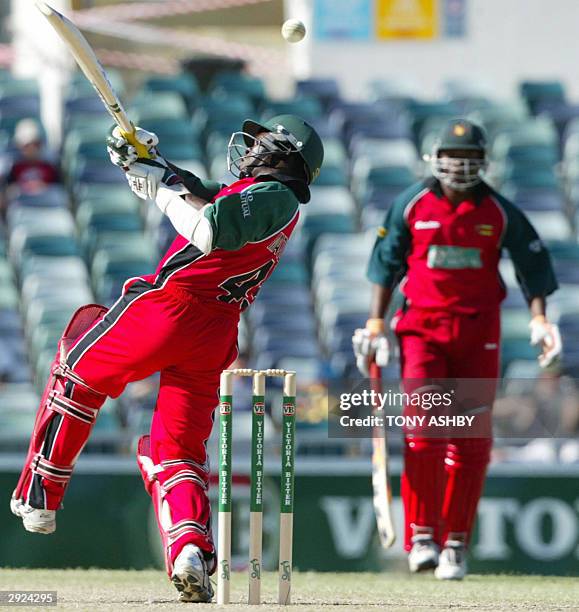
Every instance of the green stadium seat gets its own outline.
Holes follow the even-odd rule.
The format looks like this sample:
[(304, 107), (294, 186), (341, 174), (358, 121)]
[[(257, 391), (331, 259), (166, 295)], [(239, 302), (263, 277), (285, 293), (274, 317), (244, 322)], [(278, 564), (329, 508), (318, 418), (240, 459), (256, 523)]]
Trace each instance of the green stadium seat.
[(520, 309), (513, 308), (503, 310), (501, 314), (501, 336), (504, 341), (517, 340), (524, 339), (528, 340), (529, 336), (529, 313), (527, 309)]
[(401, 166), (392, 166), (374, 165), (373, 161), (361, 159), (355, 166), (352, 171), (351, 186), (352, 191), (356, 199), (359, 203), (363, 203), (371, 188), (394, 188), (401, 191), (413, 184), (417, 180), (412, 168)]
[[(28, 414), (34, 417), (40, 401), (40, 397), (33, 386), (28, 383), (5, 383), (0, 388), (0, 413), (6, 420), (10, 416), (18, 414)], [(31, 427), (28, 432), (30, 435)]]
[[(10, 248), (11, 257), (14, 264), (19, 269), (24, 261), (31, 256), (39, 256), (62, 257), (78, 256), (80, 252), (76, 239), (72, 236), (64, 234), (35, 234), (33, 235), (25, 235), (22, 239), (14, 240), (11, 239)], [(16, 231), (12, 234), (12, 238), (16, 236)]]
[(122, 210), (129, 207), (132, 211), (132, 207), (137, 201), (137, 206), (139, 201), (126, 184), (109, 184), (105, 185), (88, 183), (83, 185), (77, 189), (75, 198), (76, 204), (86, 200), (95, 202), (102, 201), (104, 206), (110, 203), (117, 206)]
[(348, 157), (344, 146), (341, 140), (337, 138), (326, 138), (324, 141), (324, 159), (322, 171), (316, 181), (316, 186), (347, 186), (349, 181)]
[(159, 149), (163, 157), (170, 161), (177, 160), (195, 160), (202, 161), (205, 157), (204, 152), (201, 146), (198, 142), (191, 141), (187, 141), (183, 139), (165, 139)]
[(311, 188), (311, 203), (302, 210), (302, 216), (306, 222), (311, 216), (344, 214), (350, 216), (355, 215), (356, 209), (356, 205), (353, 196), (347, 188), (337, 187), (328, 187), (320, 185), (316, 182)]
[[(360, 137), (356, 137), (351, 145), (352, 155), (352, 161), (355, 165), (360, 159), (372, 160), (375, 164), (379, 163), (388, 166), (403, 166), (412, 167), (416, 166), (418, 159), (417, 149), (412, 141), (404, 138), (398, 139), (389, 139)], [(324, 139), (324, 147), (327, 143)]]
[(571, 225), (563, 212), (551, 211), (541, 211), (537, 212), (534, 211), (526, 213), (533, 226), (537, 228), (542, 238), (547, 241), (549, 240), (566, 241), (572, 238), (572, 234)]
[(530, 110), (534, 113), (538, 111), (541, 103), (556, 103), (565, 104), (565, 87), (561, 81), (523, 81), (519, 88), (521, 96), (527, 103)]
[(411, 99), (419, 97), (423, 93), (419, 82), (405, 74), (399, 76), (387, 78), (382, 78), (373, 80), (368, 83), (368, 90), (369, 98), (374, 101), (400, 99)]
[(533, 189), (545, 189), (558, 190), (561, 186), (558, 178), (553, 168), (549, 166), (547, 167), (536, 167), (532, 164), (528, 165), (518, 164), (520, 165), (508, 165), (504, 167), (504, 174), (502, 178), (505, 182), (504, 189), (520, 188)]
[(554, 259), (573, 260), (577, 261), (579, 264), (579, 243), (570, 241), (547, 241), (546, 245), (551, 255)]
[(244, 96), (216, 97), (207, 96), (203, 99), (202, 106), (193, 114), (193, 124), (199, 131), (203, 133), (205, 139), (208, 139), (212, 133), (217, 133), (230, 136), (232, 132), (241, 130), (243, 121), (248, 118), (254, 115), (253, 105), (250, 99)]
[(302, 261), (285, 261), (282, 259), (280, 263), (276, 268), (267, 282), (278, 283), (291, 283), (301, 285), (307, 284), (308, 280), (307, 270)]
[(180, 94), (190, 110), (200, 95), (200, 89), (196, 79), (190, 74), (182, 73), (178, 75), (164, 76), (153, 76), (146, 79), (142, 86), (142, 92), (175, 92)]
[(460, 114), (459, 109), (447, 102), (428, 102), (412, 100), (406, 104), (406, 109), (410, 119), (413, 138), (417, 145), (420, 141), (420, 137), (423, 127), (427, 121), (432, 121), (434, 117), (443, 120), (448, 120)]
[(101, 138), (106, 148), (106, 137), (110, 129), (114, 124), (114, 122), (108, 113), (101, 115), (78, 113), (66, 116), (64, 129), (66, 134), (65, 147), (69, 140), (81, 139), (90, 139)]
[(37, 326), (41, 320), (45, 320), (50, 316), (57, 316), (47, 314), (49, 313), (61, 312), (63, 316), (67, 315), (69, 320), (78, 307), (85, 305), (86, 301), (82, 299), (85, 296), (78, 296), (73, 293), (70, 294), (60, 295), (32, 302), (24, 314), (25, 324), (25, 329), (31, 329)]
[[(29, 439), (31, 433), (35, 422), (35, 415), (34, 411), (15, 409), (8, 406), (0, 410), (0, 445), (7, 451), (11, 450), (13, 444), (19, 441), (23, 441)], [(8, 402), (0, 393), (0, 403)]]
[(35, 328), (28, 338), (29, 342), (29, 357), (32, 362), (36, 364), (36, 370), (38, 367), (38, 359), (42, 354), (44, 359), (50, 353), (53, 357), (56, 352), (58, 344), (64, 330), (64, 328), (58, 325), (52, 326), (42, 326)]
[(11, 265), (7, 259), (3, 257), (0, 257), (0, 286), (7, 284), (12, 284), (14, 280), (14, 276)]
[(137, 95), (132, 102), (129, 113), (136, 125), (145, 126), (148, 119), (160, 119), (165, 118), (184, 119), (188, 117), (188, 110), (184, 101), (180, 94), (174, 91), (162, 91), (156, 92), (146, 91)]
[(501, 103), (494, 106), (476, 111), (470, 114), (468, 118), (484, 127), (491, 143), (499, 132), (506, 130), (511, 130), (528, 122), (529, 116), (528, 110), (525, 104), (521, 101), (509, 103)]
[(35, 96), (39, 95), (39, 88), (37, 79), (15, 78), (6, 80), (0, 81), (0, 100), (7, 97), (22, 96)]
[(266, 106), (261, 110), (261, 120), (267, 120), (276, 115), (293, 114), (301, 117), (307, 121), (314, 122), (320, 118), (324, 112), (323, 108), (319, 100), (313, 97), (306, 97), (304, 96), (293, 99), (280, 101), (268, 101)]
[(52, 299), (67, 293), (73, 293), (79, 296), (79, 300), (89, 302), (93, 300), (93, 296), (88, 283), (88, 278), (81, 281), (72, 281), (69, 279), (48, 278), (44, 280), (36, 276), (25, 279), (22, 285), (20, 294), (23, 311), (25, 310), (35, 301), (41, 301), (47, 299)]
[(306, 261), (310, 269), (311, 267), (310, 262), (317, 240), (326, 233), (337, 234), (349, 234), (357, 231), (357, 224), (353, 215), (347, 214), (322, 214), (318, 215), (310, 214), (303, 222), (301, 230), (306, 242)]
[(104, 213), (108, 213), (112, 215), (122, 213), (131, 213), (136, 215), (140, 214), (140, 201), (130, 190), (123, 188), (117, 191), (111, 189), (112, 197), (107, 196), (108, 191), (100, 197), (95, 197), (94, 191), (92, 197), (88, 197), (78, 202), (76, 209), (76, 218), (77, 222), (89, 219), (92, 214)]
[(104, 232), (98, 235), (94, 245), (93, 260), (99, 252), (104, 252), (116, 258), (123, 257), (130, 260), (134, 259), (147, 261), (153, 263), (158, 257), (154, 244), (147, 239), (142, 233)]
[(91, 232), (112, 231), (133, 231), (137, 232), (142, 231), (143, 225), (140, 215), (133, 210), (122, 210), (115, 211), (113, 206), (104, 206), (101, 208), (92, 205), (87, 206), (85, 200), (85, 206), (77, 212), (76, 220), (79, 234), (83, 243), (87, 234)]
[(95, 440), (99, 440), (103, 434), (120, 434), (122, 431), (122, 427), (117, 414), (117, 401), (109, 397), (99, 412), (93, 430)]
[(206, 144), (206, 148), (207, 158), (210, 160), (217, 156), (224, 156), (227, 152), (227, 148), (230, 136), (222, 133), (214, 132), (208, 136)]
[(339, 165), (329, 165), (324, 162), (322, 171), (316, 181), (316, 186), (341, 187), (347, 187), (349, 182), (349, 176), (347, 168)]
[(510, 364), (515, 361), (524, 360), (532, 360), (537, 358), (539, 353), (538, 347), (530, 346), (528, 334), (526, 338), (514, 339), (508, 339), (502, 342), (501, 349), (501, 368), (503, 373), (507, 370)]
[(166, 152), (166, 147), (176, 143), (188, 143), (199, 146), (201, 136), (199, 131), (193, 124), (189, 118), (184, 119), (170, 118), (160, 118), (148, 120), (142, 127), (158, 135), (160, 143), (159, 148), (162, 154), (167, 157), (171, 157)]
[(153, 272), (155, 268), (155, 260), (139, 256), (131, 253), (100, 251), (93, 258), (91, 266), (91, 274), (93, 282), (93, 286), (97, 299), (101, 299), (105, 292), (111, 288), (111, 283), (119, 282), (122, 283), (128, 278), (139, 276)]
[(87, 142), (100, 143), (106, 147), (106, 137), (109, 130), (115, 123), (110, 116), (89, 116), (77, 115), (69, 119), (68, 131), (66, 133), (63, 145), (63, 149), (65, 156), (69, 154), (69, 148), (73, 154), (80, 143)]
[(20, 277), (23, 281), (27, 278), (37, 276), (42, 279), (47, 278), (52, 278), (69, 279), (73, 282), (81, 282), (87, 278), (87, 270), (83, 261), (79, 256), (61, 257), (39, 256), (30, 256), (23, 261), (19, 271)]
[(28, 234), (39, 233), (59, 233), (69, 235), (74, 235), (74, 220), (71, 214), (67, 209), (61, 208), (46, 208), (35, 206), (20, 205), (11, 207), (7, 214), (7, 225), (12, 235), (11, 241), (16, 239), (15, 232)]
[[(95, 92), (94, 88), (83, 73), (79, 69), (72, 74), (67, 90), (67, 93), (69, 97), (80, 95), (86, 95)], [(122, 98), (125, 92), (125, 88), (124, 81), (120, 72), (112, 68), (108, 67), (106, 68), (107, 76), (116, 94)]]
[(69, 312), (57, 309), (43, 309), (40, 313), (39, 318), (35, 318), (35, 326), (31, 328), (32, 332), (30, 333), (34, 333), (34, 330), (44, 327), (59, 327), (63, 332), (70, 320), (70, 313)]
[(32, 362), (34, 374), (34, 384), (39, 393), (43, 393), (42, 392), (51, 373), (51, 366), (56, 353), (56, 345), (48, 348), (41, 353), (38, 354)]
[(211, 83), (209, 89), (210, 94), (217, 96), (237, 94), (243, 95), (251, 99), (254, 105), (259, 105), (267, 98), (264, 84), (262, 80), (256, 77), (252, 77), (236, 72), (221, 72), (216, 74)]
[(0, 284), (0, 309), (13, 309), (17, 308), (18, 304), (19, 298), (17, 290), (15, 286), (10, 284)]

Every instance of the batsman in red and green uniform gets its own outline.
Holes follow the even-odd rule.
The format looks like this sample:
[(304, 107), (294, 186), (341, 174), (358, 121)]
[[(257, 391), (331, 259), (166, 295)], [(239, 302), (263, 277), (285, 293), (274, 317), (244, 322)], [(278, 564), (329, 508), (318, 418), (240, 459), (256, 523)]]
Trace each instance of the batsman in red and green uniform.
[[(500, 338), (500, 304), (506, 293), (498, 269), (502, 249), (507, 249), (531, 312), (531, 342), (542, 345), (541, 365), (547, 365), (560, 353), (561, 345), (557, 327), (547, 321), (545, 298), (558, 288), (549, 254), (523, 212), (483, 182), (480, 175), (486, 164), (484, 133), (480, 127), (465, 120), (450, 121), (440, 136), (431, 159), (433, 177), (408, 189), (395, 200), (378, 232), (367, 275), (374, 286), (370, 317), (365, 329), (355, 330), (354, 348), (363, 373), (370, 359), (384, 366), (387, 343), (384, 331), (384, 317), (394, 289), (399, 282), (405, 304), (390, 323), (399, 341), (402, 380), (418, 385), (426, 379), (497, 379), (499, 372)], [(405, 544), (412, 572), (434, 567), (440, 579), (462, 579), (466, 570), (464, 557), (489, 460), (492, 442), (490, 435), (451, 438), (405, 435), (402, 493), (405, 512)], [(494, 387), (479, 410), (485, 410), (490, 424)]]
[(314, 129), (298, 117), (283, 114), (261, 124), (249, 120), (233, 135), (228, 148), (228, 166), (240, 179), (229, 186), (202, 180), (162, 159), (155, 148), (159, 141), (154, 134), (138, 129), (136, 138), (157, 156), (155, 161), (137, 159), (135, 151), (115, 130), (109, 139), (111, 161), (124, 169), (130, 186), (139, 197), (153, 201), (171, 221), (178, 234), (153, 275), (129, 279), (116, 303), (109, 310), (97, 305), (84, 306), (74, 315), (61, 341), (37, 417), (27, 460), (12, 499), (12, 508), (28, 530), (47, 534), (55, 530), (55, 512), (60, 506), (75, 463), (89, 435), (105, 398), (119, 396), (127, 384), (160, 372), (160, 387), (150, 433), (139, 442), (138, 460), (148, 491), (152, 496), (165, 549), (168, 572), (185, 601), (210, 601), (212, 592), (208, 576), (215, 568), (215, 553), (211, 532), (210, 509), (207, 493), (209, 473), (206, 448), (218, 399), (219, 375), (237, 356), (237, 330), (240, 313), (254, 300), (260, 288), (274, 270), (297, 223), (300, 204), (310, 200), (309, 185), (318, 175), (323, 158), (323, 144)]

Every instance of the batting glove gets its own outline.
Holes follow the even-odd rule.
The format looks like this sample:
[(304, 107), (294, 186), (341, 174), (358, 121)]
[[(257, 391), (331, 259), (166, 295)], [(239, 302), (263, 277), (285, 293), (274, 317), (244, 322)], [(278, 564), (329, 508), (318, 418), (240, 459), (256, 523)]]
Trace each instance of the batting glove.
[[(125, 171), (139, 159), (135, 146), (128, 143), (118, 126), (114, 126), (110, 131), (107, 140), (107, 149), (111, 162)], [(159, 140), (156, 134), (137, 127), (135, 130), (135, 137), (138, 142), (146, 147), (149, 154), (154, 158), (158, 156), (157, 147)]]
[(183, 183), (183, 179), (176, 174), (169, 168), (161, 163), (152, 160), (142, 159), (138, 162), (132, 163), (126, 172), (126, 177), (132, 191), (140, 198), (144, 200), (148, 199), (155, 200), (157, 196), (157, 192), (160, 186), (164, 186), (171, 187)]
[(356, 359), (356, 364), (359, 371), (364, 377), (369, 377), (369, 367), (372, 360), (380, 367), (384, 367), (389, 363), (390, 351), (388, 339), (384, 333), (384, 324), (383, 320), (375, 319), (370, 319), (365, 328), (356, 329), (352, 338), (353, 349)]
[(542, 315), (538, 315), (533, 318), (529, 325), (531, 332), (531, 346), (541, 345), (542, 352), (538, 359), (541, 367), (546, 368), (556, 360), (560, 355), (562, 351), (562, 342), (558, 325), (551, 323)]

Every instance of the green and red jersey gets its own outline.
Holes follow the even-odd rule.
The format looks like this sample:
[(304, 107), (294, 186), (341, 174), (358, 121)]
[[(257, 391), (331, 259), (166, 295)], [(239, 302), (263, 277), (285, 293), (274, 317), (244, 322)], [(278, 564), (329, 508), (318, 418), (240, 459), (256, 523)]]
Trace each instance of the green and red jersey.
[(539, 296), (547, 296), (558, 288), (549, 254), (533, 227), (522, 211), (483, 182), (471, 192), (472, 197), (454, 206), (444, 195), (438, 181), (430, 179), (413, 186), (400, 195), (389, 210), (383, 227), (379, 228), (368, 270), (368, 278), (372, 282), (392, 289), (400, 281), (402, 292), (409, 303), (417, 307), (469, 313), (498, 307), (506, 293), (498, 268), (502, 249), (507, 249), (514, 264), (518, 280), (527, 300)]
[(212, 226), (213, 244), (211, 253), (205, 254), (181, 235), (177, 236), (160, 262), (154, 275), (143, 277), (145, 281), (160, 287), (167, 283), (209, 301), (214, 300), (243, 310), (254, 300), (261, 286), (274, 270), (299, 218), (299, 203), (291, 188), (278, 180), (247, 178), (226, 186), (210, 181), (203, 181), (181, 170), (188, 191), (212, 203), (203, 211)]

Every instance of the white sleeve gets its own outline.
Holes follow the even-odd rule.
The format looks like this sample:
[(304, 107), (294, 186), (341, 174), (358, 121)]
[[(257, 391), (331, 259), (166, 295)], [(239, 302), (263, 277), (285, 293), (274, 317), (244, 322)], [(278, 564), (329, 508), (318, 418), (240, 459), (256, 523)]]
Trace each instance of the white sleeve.
[(170, 187), (163, 185), (158, 188), (156, 199), (156, 204), (169, 219), (178, 233), (207, 255), (211, 252), (213, 240), (213, 230), (209, 221), (205, 216), (205, 210), (211, 204), (207, 204), (200, 209), (187, 202), (182, 196), (189, 194), (188, 190), (181, 184)]

